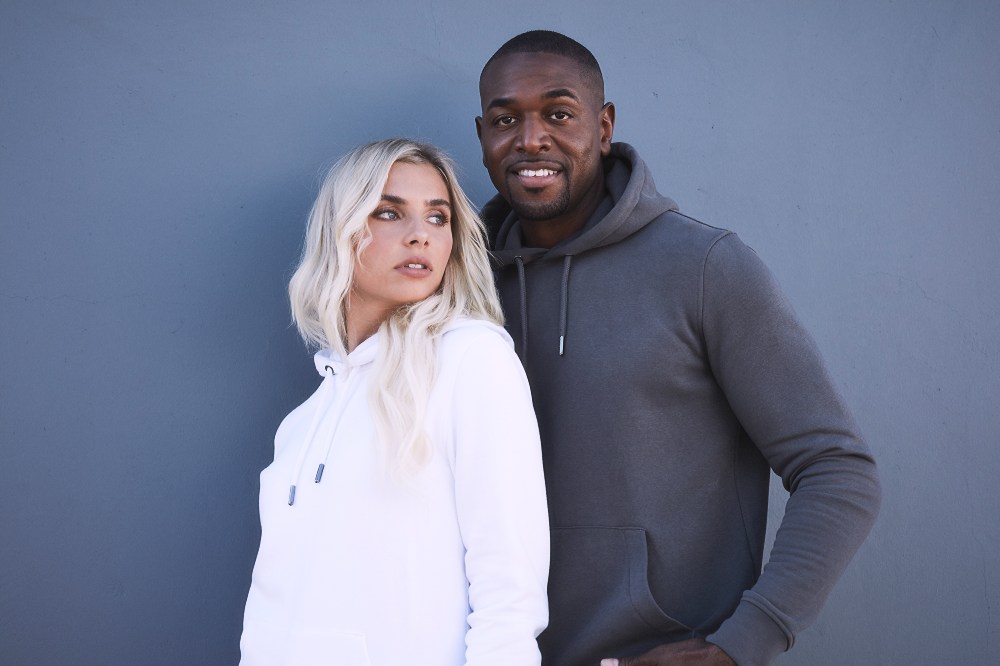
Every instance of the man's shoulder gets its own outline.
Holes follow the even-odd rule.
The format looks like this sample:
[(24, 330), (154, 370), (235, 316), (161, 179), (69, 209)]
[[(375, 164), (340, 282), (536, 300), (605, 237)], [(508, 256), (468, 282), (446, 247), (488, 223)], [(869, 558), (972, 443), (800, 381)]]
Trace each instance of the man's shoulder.
[(641, 248), (645, 251), (667, 251), (673, 253), (688, 254), (704, 257), (720, 240), (729, 238), (736, 239), (736, 233), (726, 228), (712, 225), (677, 210), (669, 210), (659, 215), (626, 240), (632, 248)]
[(679, 210), (675, 209), (663, 213), (653, 220), (651, 224), (667, 228), (673, 231), (681, 231), (694, 237), (715, 239), (733, 233), (731, 230), (705, 222)]

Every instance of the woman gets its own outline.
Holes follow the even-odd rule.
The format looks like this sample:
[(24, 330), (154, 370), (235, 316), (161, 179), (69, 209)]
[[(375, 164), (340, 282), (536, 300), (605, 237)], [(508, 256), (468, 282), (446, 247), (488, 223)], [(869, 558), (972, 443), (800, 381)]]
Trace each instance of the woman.
[(310, 215), (303, 258), (288, 287), (294, 319), (306, 343), (322, 348), (314, 357), (323, 384), (282, 422), (276, 435), (274, 462), (260, 474), (261, 542), (245, 611), (241, 663), (369, 665), (537, 664), (540, 660), (535, 639), (547, 623), (548, 526), (537, 429), (524, 373), (503, 328), (479, 219), (458, 184), (449, 160), (432, 147), (396, 138), (359, 147), (341, 159), (326, 178)]

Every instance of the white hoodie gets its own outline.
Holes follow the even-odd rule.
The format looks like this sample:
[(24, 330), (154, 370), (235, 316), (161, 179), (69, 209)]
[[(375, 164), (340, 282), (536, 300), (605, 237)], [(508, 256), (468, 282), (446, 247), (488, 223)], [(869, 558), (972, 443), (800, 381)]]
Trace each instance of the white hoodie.
[(510, 339), (502, 328), (479, 320), (460, 319), (443, 336), (438, 349), (438, 373), (429, 399), (426, 426), (433, 443), (433, 458), (411, 479), (392, 481), (375, 439), (367, 392), (381, 335), (370, 337), (343, 360), (326, 350), (315, 354), (315, 365), (324, 379), (319, 389), (283, 421), (276, 434), (274, 462), (260, 474), (261, 542), (246, 606), (241, 644), (242, 666), (335, 664), (341, 666), (540, 664), (536, 638), (547, 624), (546, 586), (549, 560), (549, 532), (538, 433), (527, 382)]

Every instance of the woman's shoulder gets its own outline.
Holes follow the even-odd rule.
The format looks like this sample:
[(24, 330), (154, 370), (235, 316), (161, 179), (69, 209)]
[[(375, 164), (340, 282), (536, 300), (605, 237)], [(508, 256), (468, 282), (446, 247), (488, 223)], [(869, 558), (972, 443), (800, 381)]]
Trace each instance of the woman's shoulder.
[(442, 338), (438, 353), (440, 379), (472, 389), (470, 385), (488, 385), (494, 382), (503, 382), (524, 372), (515, 353), (512, 339), (503, 327), (486, 320), (463, 317), (454, 321), (446, 330)]
[(479, 432), (480, 427), (493, 422), (496, 413), (505, 414), (509, 422), (505, 425), (506, 429), (527, 426), (538, 435), (531, 404), (530, 389), (521, 362), (515, 352), (512, 340), (504, 328), (492, 322), (475, 319), (463, 318), (450, 327), (442, 337), (438, 355), (438, 370), (431, 402), (439, 406), (446, 438), (452, 437), (461, 423), (462, 432)]
[(495, 349), (499, 347), (505, 347), (513, 351), (513, 342), (510, 336), (504, 328), (488, 320), (461, 316), (452, 321), (446, 328), (442, 337), (442, 348), (451, 351), (455, 351), (471, 347), (482, 347)]

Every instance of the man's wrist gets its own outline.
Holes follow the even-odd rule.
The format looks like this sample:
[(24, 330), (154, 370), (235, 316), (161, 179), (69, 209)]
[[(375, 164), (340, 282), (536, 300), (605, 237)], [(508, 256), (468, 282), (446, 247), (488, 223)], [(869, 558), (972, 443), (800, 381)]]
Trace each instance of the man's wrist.
[(747, 592), (744, 596), (733, 615), (724, 622), (717, 631), (706, 638), (708, 642), (718, 647), (736, 663), (742, 666), (750, 666), (758, 664), (770, 664), (776, 657), (790, 648), (795, 639), (767, 613), (757, 605), (747, 600)]

